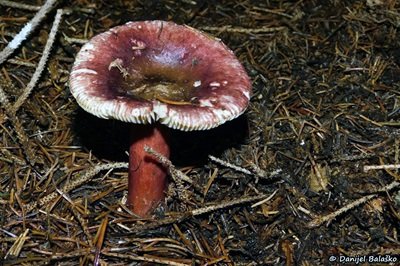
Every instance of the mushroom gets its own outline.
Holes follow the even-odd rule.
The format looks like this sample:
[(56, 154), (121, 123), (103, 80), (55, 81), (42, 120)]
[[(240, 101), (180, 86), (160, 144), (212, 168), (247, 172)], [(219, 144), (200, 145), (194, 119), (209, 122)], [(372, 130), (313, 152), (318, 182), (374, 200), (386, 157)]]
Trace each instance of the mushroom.
[(70, 75), (70, 91), (80, 106), (86, 111), (100, 118), (121, 120), (132, 124), (129, 155), (128, 205), (136, 215), (145, 216), (163, 199), (166, 182), (167, 170), (143, 150), (146, 145), (167, 157), (170, 151), (168, 141), (168, 128), (186, 131), (211, 129), (233, 119), (243, 113), (248, 105), (251, 89), (251, 82), (243, 67), (230, 49), (225, 46), (220, 40), (187, 26), (163, 21), (143, 21), (139, 22), (131, 22), (113, 28), (94, 37), (82, 47), (77, 56)]

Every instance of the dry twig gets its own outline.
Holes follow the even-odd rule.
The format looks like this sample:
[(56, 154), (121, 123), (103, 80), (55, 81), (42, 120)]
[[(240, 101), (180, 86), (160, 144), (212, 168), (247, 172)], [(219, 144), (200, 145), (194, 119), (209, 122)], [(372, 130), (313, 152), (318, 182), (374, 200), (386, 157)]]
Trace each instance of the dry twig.
[(321, 226), (325, 222), (329, 224), (331, 221), (340, 215), (364, 203), (377, 196), (379, 195), (377, 193), (390, 191), (391, 190), (400, 186), (400, 182), (394, 181), (376, 192), (376, 194), (371, 194), (363, 197), (352, 202), (333, 212), (327, 215), (319, 216), (315, 218), (311, 221), (307, 223), (308, 228), (313, 228)]
[[(85, 183), (89, 181), (97, 174), (101, 171), (106, 170), (117, 168), (128, 168), (128, 163), (109, 163), (95, 166), (87, 170), (83, 173), (79, 174), (79, 176), (75, 178), (71, 181), (63, 186), (60, 190), (63, 194), (67, 193)], [(36, 202), (31, 203), (25, 206), (25, 211), (29, 212), (37, 206), (42, 206), (47, 204), (58, 196), (60, 192), (54, 192), (40, 199)]]
[(208, 27), (201, 27), (202, 30), (209, 31), (227, 32), (234, 33), (259, 34), (262, 33), (270, 33), (287, 30), (287, 28), (283, 26), (277, 27), (266, 27), (250, 28), (234, 27), (227, 25), (226, 26), (216, 27), (206, 26)]
[(208, 206), (184, 212), (179, 215), (171, 217), (166, 218), (152, 223), (143, 225), (137, 225), (129, 230), (131, 233), (136, 232), (144, 232), (147, 230), (174, 223), (178, 223), (190, 218), (191, 217), (198, 216), (204, 214), (222, 209), (233, 207), (242, 204), (246, 204), (254, 201), (261, 200), (268, 198), (272, 198), (275, 193), (274, 191), (273, 195), (269, 196), (263, 194), (254, 196), (245, 196), (241, 198), (233, 200), (229, 200), (221, 203), (215, 204), (215, 203)]
[(252, 172), (242, 167), (240, 167), (236, 165), (232, 164), (228, 162), (215, 157), (211, 155), (207, 156), (213, 161), (219, 164), (228, 168), (230, 168), (234, 170), (248, 175), (252, 175)]
[(10, 120), (16, 134), (18, 141), (22, 147), (22, 149), (26, 158), (30, 165), (34, 165), (36, 160), (32, 150), (31, 151), (31, 146), (29, 142), (29, 138), (25, 132), (25, 131), (21, 123), (21, 122), (14, 111), (12, 106), (7, 97), (3, 89), (0, 84), (0, 102), (3, 107), (5, 112)]
[(174, 266), (186, 266), (193, 265), (190, 263), (179, 263), (167, 258), (163, 258), (151, 256), (139, 256), (135, 255), (123, 254), (112, 252), (107, 251), (107, 249), (101, 251), (102, 255), (106, 256), (119, 258), (122, 259), (126, 259), (134, 261), (139, 261), (152, 263), (159, 264)]
[(182, 181), (183, 181), (191, 185), (197, 192), (201, 192), (202, 190), (198, 185), (193, 182), (193, 180), (175, 167), (170, 160), (169, 160), (164, 156), (159, 153), (150, 147), (147, 146), (144, 148), (146, 152), (154, 156), (162, 165), (168, 169), (168, 171), (176, 185), (177, 189), (178, 189), (178, 193), (176, 193), (180, 199), (187, 199), (187, 190), (184, 186)]
[(12, 1), (2, 0), (0, 0), (0, 5), (8, 7), (16, 8), (18, 9), (32, 11), (36, 11), (40, 10), (41, 7), (39, 6), (30, 5), (16, 2)]
[(35, 71), (31, 79), (21, 96), (18, 98), (13, 107), (13, 112), (17, 112), (20, 107), (25, 101), (28, 97), (35, 86), (45, 66), (50, 53), (50, 51), (56, 36), (63, 12), (63, 10), (62, 9), (58, 9), (55, 17), (54, 22), (44, 49), (43, 54)]
[(45, 17), (48, 12), (52, 9), (57, 0), (47, 0), (45, 3), (36, 14), (32, 19), (30, 22), (28, 22), (14, 38), (0, 53), (0, 64), (1, 64), (16, 50), (32, 31), (34, 31), (36, 28)]
[(383, 170), (398, 169), (400, 168), (400, 164), (387, 164), (383, 165), (365, 165), (363, 168), (363, 169), (365, 172), (371, 170)]

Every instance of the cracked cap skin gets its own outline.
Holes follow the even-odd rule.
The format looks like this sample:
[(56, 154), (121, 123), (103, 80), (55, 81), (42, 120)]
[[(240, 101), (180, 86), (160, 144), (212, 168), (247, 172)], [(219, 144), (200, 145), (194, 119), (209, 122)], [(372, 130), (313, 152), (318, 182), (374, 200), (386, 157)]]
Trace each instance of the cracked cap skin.
[(97, 117), (135, 123), (146, 124), (158, 122), (172, 128), (186, 131), (211, 129), (218, 126), (241, 115), (248, 106), (251, 92), (251, 82), (245, 70), (231, 50), (218, 39), (187, 26), (164, 21), (143, 21), (141, 22), (131, 22), (113, 28), (94, 37), (82, 47), (77, 56), (70, 75), (70, 89), (72, 94), (83, 109)]

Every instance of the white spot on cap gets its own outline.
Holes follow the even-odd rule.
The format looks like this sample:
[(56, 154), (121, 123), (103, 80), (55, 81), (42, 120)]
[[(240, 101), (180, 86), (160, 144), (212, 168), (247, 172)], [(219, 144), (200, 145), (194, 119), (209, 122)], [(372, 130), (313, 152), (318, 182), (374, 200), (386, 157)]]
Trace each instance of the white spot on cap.
[(156, 115), (158, 119), (161, 119), (166, 117), (168, 112), (168, 108), (167, 105), (158, 101), (154, 101), (153, 104), (153, 111)]
[(91, 43), (86, 43), (84, 46), (84, 50), (88, 51), (89, 50), (93, 50), (94, 49), (94, 45)]
[(95, 71), (90, 69), (85, 68), (83, 69), (79, 69), (75, 70), (70, 74), (75, 74), (73, 75), (80, 74), (91, 74), (95, 75), (99, 74)]
[(248, 99), (250, 99), (250, 93), (247, 91), (242, 91), (243, 95)]
[(212, 82), (211, 81), (210, 86), (215, 87), (219, 87), (220, 85), (220, 83), (218, 82)]
[(198, 80), (194, 82), (193, 85), (195, 87), (197, 87), (201, 86), (201, 80)]
[(230, 95), (224, 95), (220, 96), (220, 99), (228, 103), (235, 103), (235, 101), (236, 99)]
[(200, 101), (200, 106), (203, 107), (213, 107), (213, 105), (209, 99), (205, 100), (200, 100), (199, 103)]

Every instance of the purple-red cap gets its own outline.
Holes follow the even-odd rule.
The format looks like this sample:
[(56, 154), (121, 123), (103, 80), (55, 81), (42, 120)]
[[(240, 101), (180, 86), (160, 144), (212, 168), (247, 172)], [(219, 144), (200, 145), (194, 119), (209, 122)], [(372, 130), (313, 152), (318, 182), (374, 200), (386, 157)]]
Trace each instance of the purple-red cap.
[(143, 21), (141, 22), (131, 22), (111, 29), (94, 37), (82, 47), (76, 58), (70, 77), (70, 90), (80, 106), (89, 113), (102, 118), (111, 118), (128, 122), (148, 124), (156, 121), (169, 127), (182, 130), (201, 130), (213, 128), (235, 118), (244, 112), (250, 102), (251, 82), (243, 67), (230, 49), (217, 39), (190, 27), (163, 21)]

